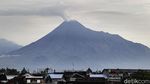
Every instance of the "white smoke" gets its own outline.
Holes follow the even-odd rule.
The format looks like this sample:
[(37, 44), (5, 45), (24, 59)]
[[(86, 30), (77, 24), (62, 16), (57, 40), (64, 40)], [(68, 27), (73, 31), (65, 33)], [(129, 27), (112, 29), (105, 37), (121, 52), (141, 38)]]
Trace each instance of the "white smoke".
[(64, 14), (59, 16), (65, 21), (69, 21), (70, 19), (70, 18), (66, 13), (62, 13)]
[(28, 8), (24, 7), (20, 8), (20, 7), (13, 9), (12, 8), (6, 9), (0, 9), (0, 16), (58, 16), (62, 18), (63, 20), (68, 21), (69, 20), (69, 16), (67, 15), (66, 11), (68, 7), (66, 6), (61, 2), (60, 3), (50, 6), (45, 6), (38, 8), (40, 7)]

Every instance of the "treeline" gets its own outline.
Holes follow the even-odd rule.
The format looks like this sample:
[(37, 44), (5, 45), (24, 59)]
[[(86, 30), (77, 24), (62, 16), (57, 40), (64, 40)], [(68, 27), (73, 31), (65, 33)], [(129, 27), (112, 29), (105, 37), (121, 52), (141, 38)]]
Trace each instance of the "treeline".
[[(7, 75), (21, 75), (27, 73), (32, 73), (30, 71), (25, 68), (24, 68), (20, 71), (16, 69), (10, 68), (1, 68), (0, 70), (0, 74), (4, 74), (3, 73)], [(32, 74), (39, 75), (46, 75), (50, 69), (49, 68), (45, 68), (45, 69), (38, 71), (33, 71)]]
[[(56, 71), (55, 69), (49, 68), (42, 69), (35, 71), (35, 70), (32, 72), (31, 72), (27, 69), (24, 67), (23, 69), (19, 71), (19, 70), (12, 68), (0, 68), (0, 74), (3, 73), (7, 75), (18, 75), (28, 73), (36, 75), (45, 75), (49, 73), (55, 73)], [(91, 72), (93, 72), (92, 71), (89, 67), (86, 71), (90, 73)], [(103, 73), (100, 71), (96, 71), (94, 72), (92, 73)], [(62, 73), (66, 71), (68, 70), (64, 70)], [(58, 73), (59, 72), (57, 72), (57, 73)]]
[(131, 77), (132, 78), (139, 79), (143, 79), (146, 80), (144, 79), (150, 80), (150, 72), (145, 71), (143, 70), (139, 70), (139, 71), (132, 74)]
[(9, 75), (18, 75), (20, 72), (16, 69), (5, 68), (1, 68), (0, 71), (0, 73), (3, 73)]

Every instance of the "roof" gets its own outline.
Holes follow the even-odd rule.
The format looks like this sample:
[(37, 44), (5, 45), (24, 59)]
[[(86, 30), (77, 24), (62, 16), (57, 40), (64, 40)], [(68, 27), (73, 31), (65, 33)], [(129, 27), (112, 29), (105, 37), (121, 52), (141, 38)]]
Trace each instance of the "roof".
[(63, 74), (48, 74), (52, 79), (57, 78), (62, 78), (63, 76)]
[(90, 74), (91, 79), (92, 77), (97, 78), (107, 78), (107, 76), (103, 74)]
[(22, 76), (28, 77), (26, 76), (31, 76), (31, 74), (27, 73)]
[(114, 71), (121, 72), (127, 72), (131, 73), (136, 72), (140, 70), (150, 72), (150, 69), (104, 69), (103, 72), (105, 71), (110, 72)]
[(84, 76), (77, 73), (75, 73), (70, 77), (75, 78), (86, 78)]
[(36, 79), (42, 79), (44, 77), (40, 76), (30, 76), (26, 77), (26, 78), (30, 79), (28, 78), (33, 79), (31, 78)]
[(7, 79), (10, 80), (18, 76), (16, 75), (6, 75)]
[(36, 79), (34, 78), (41, 79), (43, 78), (43, 76), (33, 76), (29, 74), (25, 74), (25, 76), (24, 74), (25, 78), (33, 78)]

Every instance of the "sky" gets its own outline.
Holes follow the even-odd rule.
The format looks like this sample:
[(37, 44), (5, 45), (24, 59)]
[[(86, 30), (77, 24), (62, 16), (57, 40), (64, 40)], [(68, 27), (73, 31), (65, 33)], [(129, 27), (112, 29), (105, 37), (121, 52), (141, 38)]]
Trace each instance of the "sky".
[(150, 0), (0, 0), (0, 38), (4, 38), (11, 41), (15, 42), (18, 44), (23, 45), (23, 46), (31, 43), (39, 39), (44, 36), (50, 32), (63, 22), (65, 20), (76, 20), (78, 21), (85, 26), (93, 30), (100, 31), (108, 32), (114, 34), (118, 34), (124, 38), (131, 41), (144, 44), (145, 45), (149, 47), (150, 47)]

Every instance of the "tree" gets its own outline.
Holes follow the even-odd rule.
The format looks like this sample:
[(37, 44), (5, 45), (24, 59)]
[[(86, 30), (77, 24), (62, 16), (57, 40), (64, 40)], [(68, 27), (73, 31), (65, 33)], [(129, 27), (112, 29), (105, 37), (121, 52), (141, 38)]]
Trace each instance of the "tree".
[(92, 72), (91, 68), (89, 68), (85, 71), (87, 71), (87, 73), (92, 73)]
[(24, 68), (26, 67), (24, 67), (21, 72), (21, 75), (28, 73), (26, 69)]
[(150, 72), (149, 72), (142, 70), (138, 70), (138, 71), (132, 74), (131, 77), (134, 78), (142, 80), (142, 79), (146, 80), (150, 80)]
[(20, 72), (16, 70), (18, 69), (14, 69), (6, 68), (7, 69), (3, 68), (1, 70), (0, 68), (0, 73), (5, 73), (7, 75), (18, 75), (19, 73)]
[(11, 69), (7, 68), (6, 70), (8, 75), (16, 75), (20, 73), (16, 70), (18, 69)]

